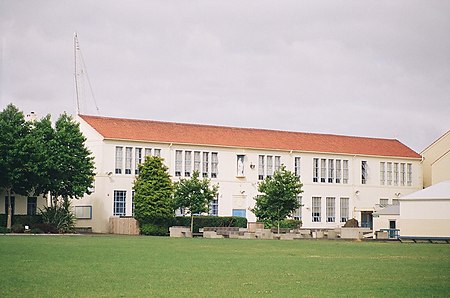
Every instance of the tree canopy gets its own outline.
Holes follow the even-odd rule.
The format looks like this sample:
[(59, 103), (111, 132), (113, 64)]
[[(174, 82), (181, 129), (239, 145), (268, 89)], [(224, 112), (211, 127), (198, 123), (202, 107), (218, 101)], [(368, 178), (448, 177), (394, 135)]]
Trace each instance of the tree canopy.
[[(7, 193), (7, 199), (10, 204), (11, 194), (30, 195), (46, 195), (50, 191), (55, 203), (59, 196), (65, 200), (81, 198), (92, 186), (94, 179), (94, 162), (90, 152), (85, 145), (86, 139), (80, 130), (79, 125), (72, 117), (64, 113), (58, 118), (54, 128), (49, 115), (37, 121), (26, 121), (22, 112), (17, 109), (14, 105), (10, 103), (0, 114), (0, 188), (5, 189)], [(12, 214), (9, 209), (7, 226), (9, 227)]]
[(161, 222), (173, 217), (173, 185), (168, 170), (167, 166), (165, 166), (161, 157), (151, 156), (147, 156), (144, 163), (139, 165), (139, 173), (134, 182), (134, 216), (141, 224), (146, 222), (157, 223)]
[(258, 191), (261, 193), (255, 198), (256, 202), (255, 207), (251, 210), (259, 220), (274, 222), (278, 222), (278, 229), (280, 220), (284, 220), (296, 209), (300, 207), (298, 199), (298, 195), (303, 192), (302, 189), (302, 184), (297, 176), (296, 176), (282, 165), (279, 171), (276, 171), (272, 177), (269, 176), (258, 185)]
[(210, 203), (217, 196), (218, 192), (218, 186), (216, 185), (210, 186), (210, 180), (206, 178), (199, 180), (199, 171), (194, 171), (192, 177), (188, 179), (182, 179), (175, 183), (174, 200), (175, 204), (175, 208), (186, 208), (187, 212), (191, 214), (191, 231), (192, 233), (194, 215), (206, 212), (208, 212)]

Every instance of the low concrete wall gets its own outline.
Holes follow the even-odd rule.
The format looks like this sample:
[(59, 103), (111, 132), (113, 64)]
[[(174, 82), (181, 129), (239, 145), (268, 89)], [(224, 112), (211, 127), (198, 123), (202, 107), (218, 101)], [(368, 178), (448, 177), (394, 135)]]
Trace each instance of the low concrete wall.
[(173, 226), (169, 228), (170, 236), (171, 237), (182, 238), (187, 237), (191, 237), (190, 228), (191, 227), (179, 226)]
[(341, 228), (341, 239), (362, 239), (365, 232), (369, 232), (372, 231), (368, 228), (343, 228), (345, 227)]

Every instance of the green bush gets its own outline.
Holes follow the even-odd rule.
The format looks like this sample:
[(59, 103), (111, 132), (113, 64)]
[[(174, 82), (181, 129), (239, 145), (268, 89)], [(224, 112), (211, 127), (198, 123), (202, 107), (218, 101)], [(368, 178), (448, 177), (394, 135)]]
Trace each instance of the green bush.
[(13, 223), (19, 223), (25, 226), (26, 225), (30, 226), (33, 224), (38, 223), (42, 223), (42, 216), (40, 215), (14, 215), (13, 218)]
[(157, 236), (168, 236), (169, 232), (168, 227), (166, 226), (161, 226), (153, 224), (145, 223), (147, 224), (143, 224), (140, 228), (140, 232), (142, 235)]
[(58, 232), (58, 230), (54, 225), (45, 223), (37, 223), (30, 225), (30, 227), (31, 230), (36, 229), (40, 230), (42, 233), (46, 233), (57, 234)]
[(36, 228), (31, 228), (30, 231), (30, 233), (35, 234), (40, 234), (45, 233), (39, 228), (34, 227)]
[(12, 231), (4, 226), (0, 226), (0, 233), (3, 234), (9, 233)]
[[(280, 228), (294, 229), (298, 229), (301, 227), (302, 223), (302, 221), (300, 220), (289, 219), (285, 219), (285, 220), (280, 221)], [(266, 229), (275, 228), (279, 227), (278, 226), (278, 221), (270, 222), (272, 221), (264, 221), (264, 225)]]
[(13, 233), (24, 233), (24, 231), (25, 229), (23, 225), (19, 223), (16, 223), (11, 226), (11, 229)]
[[(195, 216), (194, 221), (193, 232), (198, 233), (200, 228), (209, 227), (236, 227), (247, 228), (247, 219), (243, 217), (229, 217), (207, 216)], [(190, 227), (191, 217), (184, 217), (180, 216), (174, 218), (172, 226), (186, 226)]]
[(64, 206), (54, 205), (56, 206), (44, 207), (41, 211), (43, 223), (45, 223), (54, 226), (60, 234), (61, 233), (74, 232), (75, 228), (75, 218), (73, 214), (69, 210), (68, 205)]

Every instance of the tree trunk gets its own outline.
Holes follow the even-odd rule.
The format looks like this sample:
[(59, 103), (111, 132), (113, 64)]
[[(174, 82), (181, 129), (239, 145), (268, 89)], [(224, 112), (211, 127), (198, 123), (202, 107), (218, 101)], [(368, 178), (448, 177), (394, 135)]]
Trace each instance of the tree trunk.
[(12, 214), (11, 197), (11, 188), (7, 188), (7, 200), (8, 204), (7, 217), (7, 229), (11, 229), (12, 223)]
[(190, 227), (191, 233), (191, 237), (193, 237), (193, 224), (194, 216), (195, 215), (191, 214), (191, 229)]
[(279, 209), (278, 210), (278, 217), (277, 221), (278, 235), (280, 234), (280, 222)]

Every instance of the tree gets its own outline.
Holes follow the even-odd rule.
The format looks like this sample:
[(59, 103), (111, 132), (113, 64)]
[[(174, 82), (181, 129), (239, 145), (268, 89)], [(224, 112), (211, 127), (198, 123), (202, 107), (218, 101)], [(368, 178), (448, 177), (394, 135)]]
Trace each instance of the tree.
[(18, 110), (13, 104), (9, 104), (0, 114), (0, 188), (5, 189), (8, 208), (7, 213), (7, 228), (11, 228), (12, 218), (12, 213), (11, 194), (18, 194), (25, 195), (33, 188), (29, 181), (33, 175), (30, 168), (30, 152), (27, 152), (30, 147), (26, 145), (29, 140), (30, 128), (29, 123), (25, 121), (23, 113)]
[[(47, 159), (42, 161), (46, 177), (42, 178), (43, 184), (39, 187), (45, 192), (49, 190), (55, 203), (59, 196), (65, 201), (72, 199), (77, 199), (82, 198), (85, 193), (89, 194), (94, 181), (95, 169), (93, 158), (90, 152), (85, 145), (86, 139), (82, 133), (77, 122), (74, 121), (72, 117), (64, 113), (58, 119), (55, 124), (55, 131), (52, 139), (51, 131), (44, 132), (48, 130), (48, 121), (44, 120), (42, 131), (43, 131), (44, 145), (47, 141)], [(68, 207), (68, 204), (63, 205)]]
[(139, 166), (139, 175), (135, 178), (133, 190), (135, 191), (134, 198), (135, 207), (134, 212), (134, 216), (141, 224), (150, 222), (156, 224), (163, 222), (173, 217), (174, 213), (173, 206), (173, 185), (167, 168), (163, 163), (163, 158), (152, 156), (147, 156), (145, 162)]
[(193, 231), (193, 225), (194, 215), (206, 212), (208, 212), (210, 203), (217, 196), (218, 192), (218, 186), (214, 185), (210, 187), (210, 180), (206, 178), (199, 180), (199, 171), (194, 171), (193, 176), (189, 179), (180, 179), (180, 181), (175, 183), (174, 199), (175, 203), (175, 208), (187, 208), (191, 216), (191, 234)]
[(259, 220), (267, 220), (273, 222), (277, 221), (278, 233), (280, 228), (280, 220), (284, 220), (288, 216), (296, 209), (300, 207), (298, 200), (298, 195), (303, 192), (302, 189), (302, 184), (297, 176), (296, 176), (282, 165), (280, 170), (274, 173), (273, 177), (269, 177), (269, 176), (258, 185), (258, 190), (261, 194), (255, 198), (256, 204), (252, 211)]

